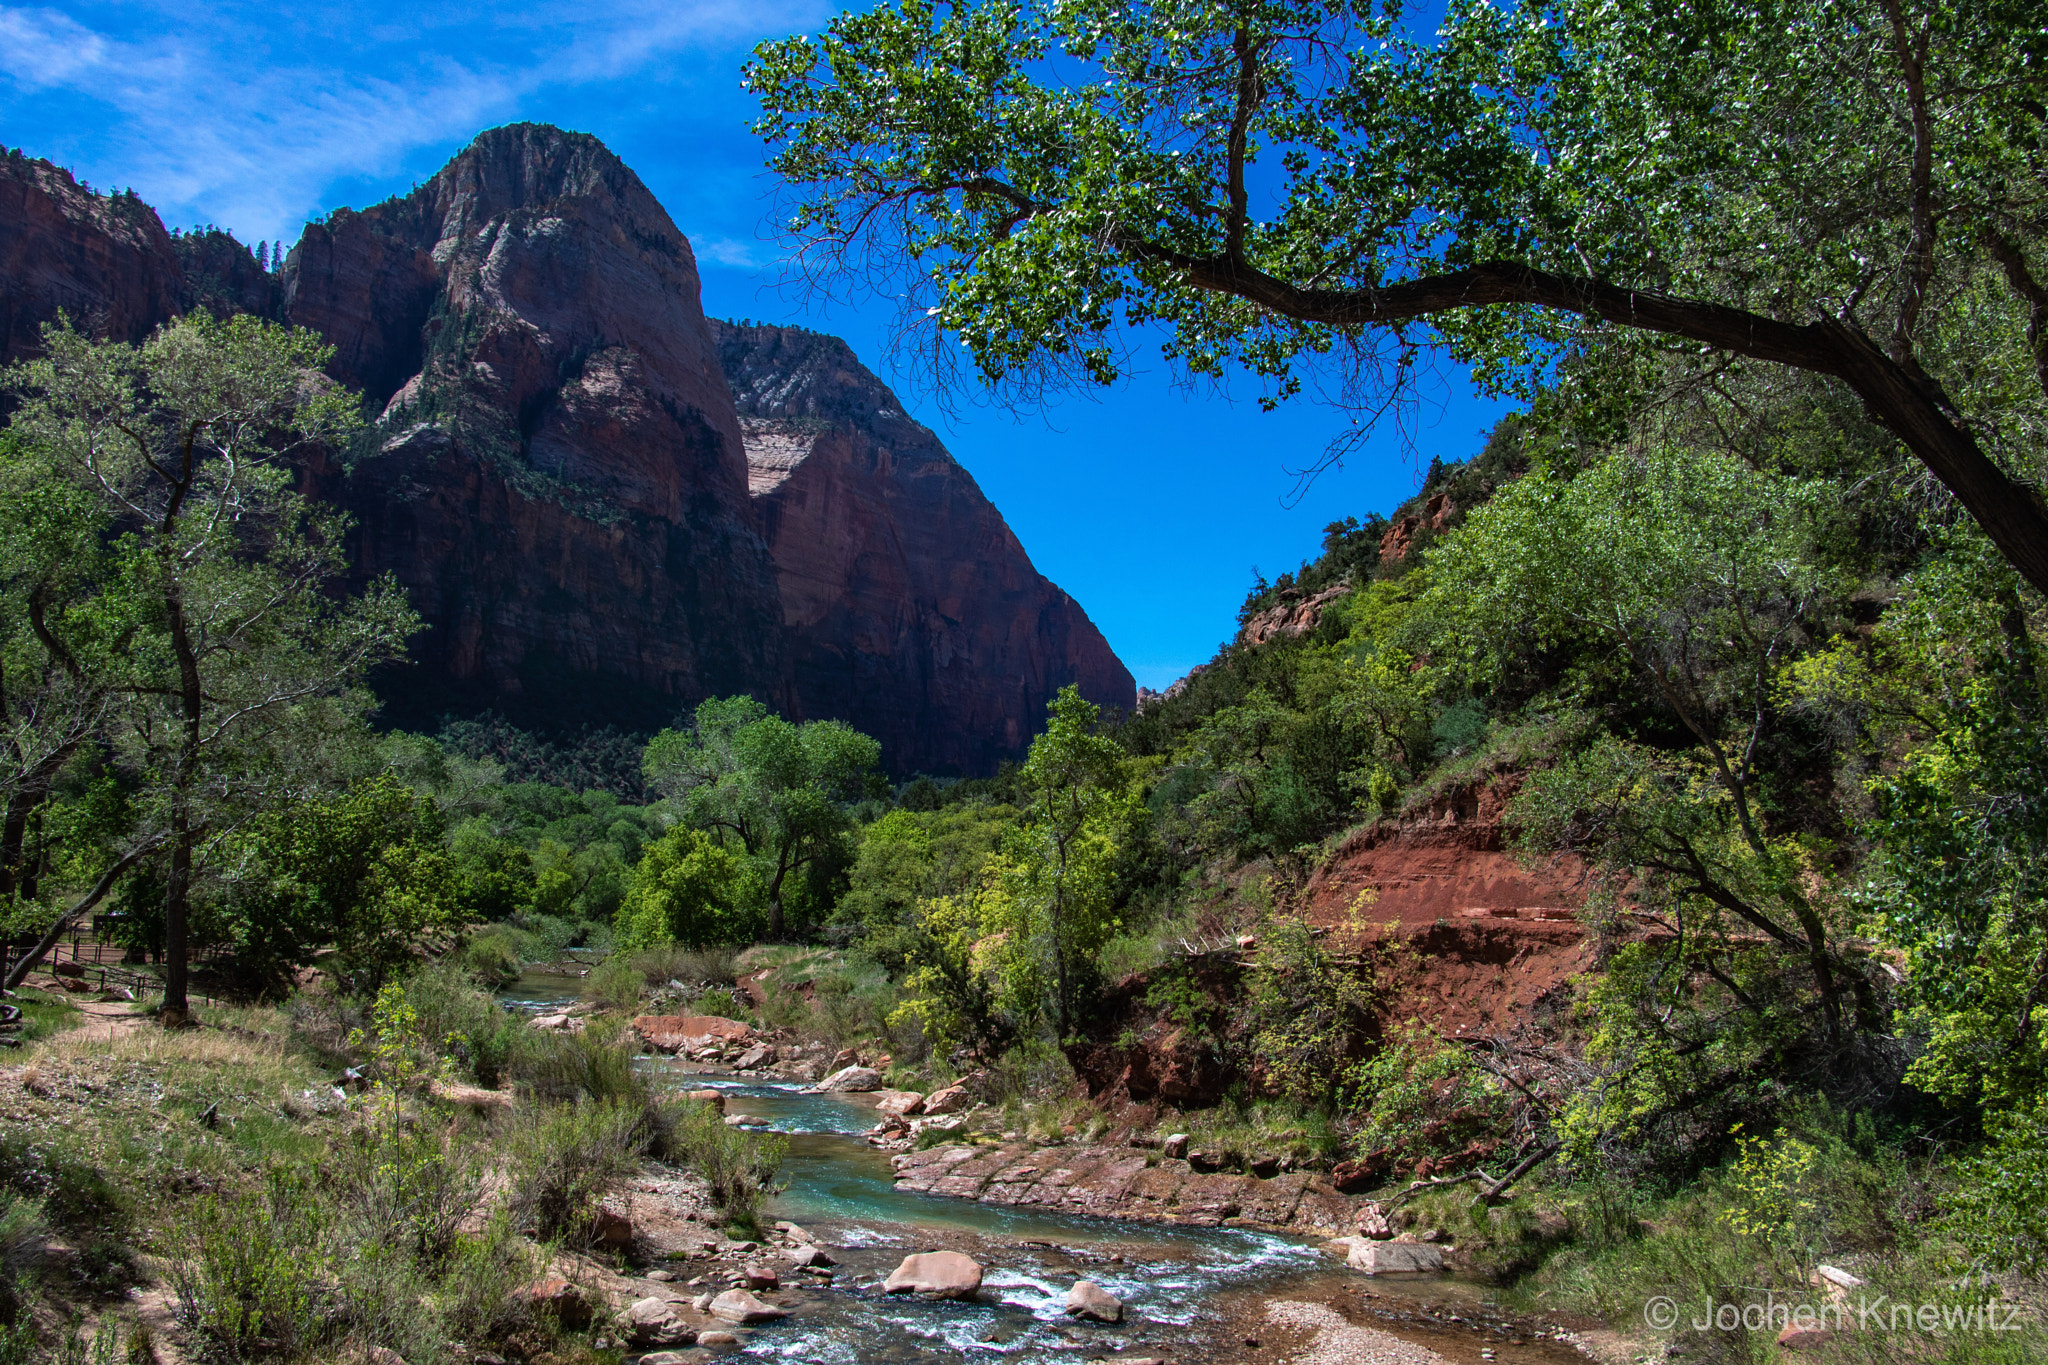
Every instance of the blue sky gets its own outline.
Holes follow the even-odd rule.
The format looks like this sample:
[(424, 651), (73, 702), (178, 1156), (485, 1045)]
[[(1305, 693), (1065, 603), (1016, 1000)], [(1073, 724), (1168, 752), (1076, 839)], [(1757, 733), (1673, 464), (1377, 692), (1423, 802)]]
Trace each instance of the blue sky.
[[(296, 239), (305, 220), (338, 206), (361, 206), (410, 189), (485, 127), (522, 119), (595, 133), (639, 173), (697, 249), (709, 314), (803, 324), (842, 335), (887, 380), (888, 304), (828, 309), (785, 287), (767, 219), (773, 193), (738, 72), (756, 41), (821, 27), (837, 6), (794, 0), (506, 4), (178, 4), (131, 0), (47, 8), (0, 6), (0, 140), (67, 166), (98, 190), (131, 186), (175, 227), (213, 222), (248, 242)], [(1468, 456), (1505, 408), (1480, 399), (1454, 369), (1425, 385), (1420, 406), (1294, 500), (1295, 471), (1313, 463), (1345, 417), (1311, 402), (1261, 414), (1248, 383), (1229, 393), (1186, 393), (1157, 361), (1118, 390), (1023, 414), (964, 403), (949, 420), (932, 395), (897, 384), (910, 411), (935, 427), (1003, 512), (1041, 570), (1077, 597), (1142, 684), (1160, 688), (1210, 656), (1229, 634), (1255, 565), (1270, 577), (1313, 555), (1325, 523), (1389, 508), (1414, 491), (1430, 458)]]

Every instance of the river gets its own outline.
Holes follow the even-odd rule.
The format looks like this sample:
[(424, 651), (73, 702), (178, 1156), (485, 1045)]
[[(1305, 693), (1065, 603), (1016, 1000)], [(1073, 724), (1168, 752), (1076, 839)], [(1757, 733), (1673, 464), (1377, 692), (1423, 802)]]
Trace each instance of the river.
[[(1201, 1228), (1052, 1215), (896, 1190), (889, 1154), (868, 1145), (860, 1135), (874, 1123), (874, 1110), (851, 1096), (805, 1093), (803, 1086), (704, 1072), (670, 1058), (645, 1056), (638, 1064), (689, 1088), (716, 1088), (727, 1096), (727, 1112), (758, 1116), (790, 1142), (781, 1192), (767, 1203), (762, 1218), (797, 1222), (829, 1250), (839, 1265), (831, 1289), (804, 1292), (791, 1318), (747, 1333), (742, 1353), (757, 1359), (841, 1365), (906, 1365), (973, 1360), (1034, 1365), (1156, 1356), (1180, 1362), (1273, 1359), (1260, 1325), (1265, 1301), (1281, 1297), (1330, 1304), (1408, 1340), (1429, 1346), (1455, 1365), (1585, 1365), (1578, 1353), (1485, 1310), (1483, 1285), (1449, 1276), (1364, 1280), (1319, 1244), (1242, 1228)], [(882, 1295), (878, 1284), (907, 1254), (932, 1250), (960, 1250), (984, 1266), (984, 1287), (977, 1302), (926, 1302)], [(1125, 1303), (1125, 1321), (1117, 1326), (1077, 1322), (1063, 1312), (1067, 1291), (1078, 1278), (1091, 1279)], [(575, 996), (575, 980), (531, 974), (504, 990), (505, 1003), (530, 1010), (566, 1004)]]

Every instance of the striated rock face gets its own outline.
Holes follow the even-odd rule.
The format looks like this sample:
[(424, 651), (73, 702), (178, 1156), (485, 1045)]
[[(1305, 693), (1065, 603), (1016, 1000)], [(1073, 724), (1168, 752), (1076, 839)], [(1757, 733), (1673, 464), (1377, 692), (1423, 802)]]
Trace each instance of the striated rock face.
[(308, 457), (304, 487), (353, 514), (351, 557), (360, 578), (395, 575), (427, 623), (407, 665), (378, 680), (388, 722), (430, 729), (443, 714), (496, 709), (523, 726), (658, 728), (706, 696), (749, 692), (796, 719), (840, 718), (877, 737), (894, 772), (978, 773), (1022, 752), (1057, 688), (1074, 681), (1098, 704), (1131, 707), (1133, 682), (1077, 603), (1043, 578), (972, 479), (838, 340), (803, 331), (706, 323), (692, 249), (642, 182), (594, 138), (531, 124), (489, 130), (411, 194), (311, 225), (275, 275), (224, 232), (172, 235), (140, 199), (95, 194), (46, 161), (0, 156), (0, 362), (34, 353), (40, 325), (63, 310), (99, 334), (133, 341), (190, 308), (254, 313), (316, 330), (335, 346), (334, 376), (366, 393), (374, 423), (352, 449)]
[(1040, 575), (1004, 519), (931, 431), (909, 419), (895, 395), (836, 338), (796, 328), (711, 324), (745, 438), (750, 488), (773, 556), (789, 643), (793, 694), (806, 717), (843, 716), (878, 737), (899, 772), (976, 773), (1018, 753), (1043, 723), (1045, 703), (1068, 682), (1097, 704), (1130, 709), (1135, 703), (1134, 681), (1076, 601)]
[(157, 324), (179, 311), (184, 280), (170, 238), (154, 211), (130, 195), (100, 196), (78, 185), (67, 171), (11, 151), (0, 158), (0, 362), (11, 363), (40, 350), (40, 327), (63, 310), (78, 325), (104, 335), (138, 342)]
[(431, 628), (413, 647), (419, 667), (383, 683), (389, 714), (401, 723), (428, 724), (441, 712), (493, 705), (524, 724), (604, 721), (651, 728), (707, 694), (749, 691), (786, 705), (775, 579), (747, 499), (746, 466), (735, 416), (701, 314), (690, 246), (636, 176), (594, 138), (530, 124), (490, 130), (411, 195), (311, 226), (287, 260), (285, 315), (336, 344), (335, 377), (361, 388), (381, 410), (372, 437), (346, 461), (327, 461), (310, 471), (312, 488), (356, 515), (355, 567), (363, 577), (395, 573)]

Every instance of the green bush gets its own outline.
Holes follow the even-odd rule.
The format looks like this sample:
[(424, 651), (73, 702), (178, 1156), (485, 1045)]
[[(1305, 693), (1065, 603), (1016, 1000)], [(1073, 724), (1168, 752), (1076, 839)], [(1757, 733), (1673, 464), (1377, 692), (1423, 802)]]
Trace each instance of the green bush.
[(178, 1315), (196, 1340), (203, 1357), (237, 1363), (262, 1356), (303, 1357), (329, 1340), (338, 1324), (331, 1283), (320, 1248), (324, 1222), (305, 1190), (287, 1177), (277, 1175), (262, 1193), (202, 1197), (187, 1212), (182, 1241), (190, 1254), (174, 1263), (171, 1276)]
[(750, 1134), (728, 1126), (714, 1107), (694, 1101), (664, 1109), (664, 1125), (657, 1152), (663, 1159), (697, 1172), (709, 1183), (711, 1200), (728, 1223), (750, 1223), (762, 1197), (773, 1189), (773, 1180), (788, 1152), (787, 1140), (779, 1136)]
[(450, 960), (424, 966), (405, 982), (408, 997), (418, 1014), (422, 1035), (434, 1041), (459, 1070), (479, 1085), (495, 1089), (506, 1076), (514, 1054), (530, 1030), (491, 996), (478, 988), (463, 965)]
[(516, 979), (523, 969), (529, 938), (510, 925), (492, 924), (468, 936), (463, 942), (455, 957), (456, 962), (469, 974), (493, 986), (504, 985)]
[(648, 980), (630, 954), (620, 952), (609, 955), (584, 979), (581, 994), (586, 999), (613, 1009), (633, 1010), (638, 1004)]
[(595, 1214), (606, 1183), (631, 1171), (648, 1142), (651, 1130), (645, 1106), (615, 1100), (588, 1099), (527, 1114), (513, 1130), (508, 1144), (516, 1174), (509, 1206), (518, 1226), (532, 1229), (536, 1236), (587, 1246), (593, 1238)]
[(523, 1030), (507, 1067), (511, 1078), (536, 1098), (545, 1102), (568, 1103), (583, 1098), (601, 1101), (616, 1100), (644, 1108), (651, 1098), (646, 1082), (633, 1066), (632, 1035), (623, 1020), (592, 1019), (584, 1032), (555, 1034)]
[(751, 941), (765, 927), (765, 891), (751, 863), (728, 852), (701, 831), (677, 827), (647, 846), (633, 875), (631, 887), (617, 913), (615, 927), (621, 946), (638, 949), (673, 943), (694, 948)]

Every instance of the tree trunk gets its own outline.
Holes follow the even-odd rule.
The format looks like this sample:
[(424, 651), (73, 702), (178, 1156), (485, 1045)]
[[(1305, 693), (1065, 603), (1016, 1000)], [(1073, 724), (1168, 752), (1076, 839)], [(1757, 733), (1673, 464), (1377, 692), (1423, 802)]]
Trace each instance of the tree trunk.
[(172, 821), (172, 850), (165, 899), (165, 985), (160, 1020), (167, 1027), (180, 1026), (189, 1020), (188, 985), (188, 940), (187, 907), (192, 865), (192, 832), (181, 799)]

